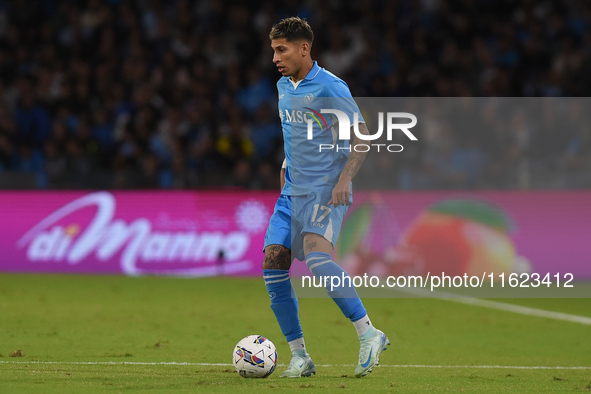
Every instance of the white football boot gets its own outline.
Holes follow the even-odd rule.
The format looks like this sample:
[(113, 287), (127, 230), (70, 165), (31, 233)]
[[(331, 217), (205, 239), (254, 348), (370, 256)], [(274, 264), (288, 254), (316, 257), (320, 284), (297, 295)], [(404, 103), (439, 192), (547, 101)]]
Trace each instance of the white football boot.
[(359, 361), (355, 371), (355, 377), (361, 377), (367, 375), (368, 372), (371, 372), (373, 367), (379, 364), (379, 358), (382, 351), (386, 350), (390, 342), (387, 336), (381, 331), (373, 327), (360, 338), (360, 346)]
[(309, 355), (303, 350), (298, 350), (293, 353), (289, 366), (279, 377), (298, 378), (302, 376), (308, 377), (316, 373), (315, 365)]

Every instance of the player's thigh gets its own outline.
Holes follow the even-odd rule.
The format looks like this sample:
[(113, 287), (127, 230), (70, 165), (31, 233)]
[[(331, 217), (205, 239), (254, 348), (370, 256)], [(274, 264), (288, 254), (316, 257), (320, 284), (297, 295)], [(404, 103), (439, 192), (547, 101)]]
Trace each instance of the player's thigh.
[(295, 216), (292, 203), (292, 198), (288, 196), (282, 195), (278, 200), (275, 206), (274, 211), (270, 219), (269, 226), (265, 235), (264, 249), (271, 245), (282, 245), (290, 251), (290, 263), (295, 258), (302, 260), (304, 259), (303, 243), (303, 239), (301, 231), (301, 225), (297, 218), (297, 212)]
[(295, 205), (301, 205), (299, 216), (303, 218), (302, 229), (302, 233), (304, 237), (304, 253), (306, 254), (312, 251), (317, 251), (331, 253), (338, 239), (342, 223), (348, 207), (343, 205), (335, 207), (326, 204), (331, 197), (331, 189), (326, 189), (317, 193), (313, 193), (302, 200), (300, 204), (295, 201)]
[(291, 250), (291, 202), (289, 197), (282, 195), (277, 201), (274, 208), (274, 211), (269, 220), (269, 224), (265, 235), (263, 251), (270, 245), (281, 245)]
[(321, 252), (330, 254), (334, 250), (332, 243), (325, 238), (321, 235), (316, 233), (304, 233), (304, 251), (305, 255), (311, 252)]
[(291, 250), (282, 245), (272, 244), (266, 246), (264, 252), (265, 255), (262, 266), (263, 269), (274, 269), (289, 270), (292, 262)]

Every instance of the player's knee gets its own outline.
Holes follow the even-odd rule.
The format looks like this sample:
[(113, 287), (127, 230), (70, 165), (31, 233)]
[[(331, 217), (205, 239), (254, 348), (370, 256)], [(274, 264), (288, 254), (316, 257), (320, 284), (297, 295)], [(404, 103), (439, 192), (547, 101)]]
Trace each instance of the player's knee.
[(290, 250), (285, 247), (281, 245), (270, 245), (265, 248), (265, 256), (262, 265), (262, 269), (274, 269), (289, 270), (291, 265), (291, 254)]

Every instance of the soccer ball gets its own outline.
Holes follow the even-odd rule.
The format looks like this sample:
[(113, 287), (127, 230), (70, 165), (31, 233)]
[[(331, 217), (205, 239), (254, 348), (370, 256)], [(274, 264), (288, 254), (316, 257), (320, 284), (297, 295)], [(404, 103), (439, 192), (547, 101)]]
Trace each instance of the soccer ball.
[(238, 342), (233, 351), (233, 364), (237, 372), (244, 378), (264, 378), (270, 375), (275, 369), (277, 362), (277, 353), (274, 344), (268, 339), (260, 335), (249, 335)]

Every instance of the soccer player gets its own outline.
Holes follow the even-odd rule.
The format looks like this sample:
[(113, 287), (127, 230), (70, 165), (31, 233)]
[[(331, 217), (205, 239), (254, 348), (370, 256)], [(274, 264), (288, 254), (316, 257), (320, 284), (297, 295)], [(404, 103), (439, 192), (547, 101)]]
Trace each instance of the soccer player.
[[(282, 75), (277, 84), (286, 158), (281, 173), (283, 187), (265, 236), (263, 270), (264, 279), (271, 301), (271, 307), (292, 351), (291, 363), (280, 377), (294, 377), (309, 376), (316, 373), (315, 366), (306, 349), (298, 312), (298, 302), (288, 273), (294, 257), (305, 261), (312, 274), (320, 278), (348, 275), (330, 257), (337, 240), (344, 215), (352, 201), (351, 182), (362, 164), (366, 153), (355, 152), (347, 140), (335, 141), (333, 134), (338, 125), (330, 115), (322, 116), (322, 122), (312, 122), (313, 113), (318, 120), (323, 104), (340, 105), (345, 113), (359, 111), (345, 82), (321, 67), (311, 57), (310, 52), (314, 36), (308, 22), (296, 17), (285, 19), (273, 26), (270, 33), (271, 45), (274, 52), (273, 61)], [(361, 300), (351, 283), (334, 288), (327, 287), (328, 293), (348, 319), (352, 321), (360, 340), (359, 362), (355, 370), (356, 377), (365, 376), (379, 361), (379, 356), (390, 342), (385, 334), (373, 327)], [(331, 142), (342, 149), (319, 151), (318, 142)], [(360, 114), (357, 126), (360, 133), (369, 134)], [(308, 122), (314, 123), (313, 140), (306, 139)], [(351, 129), (353, 137), (352, 145), (362, 142)]]

